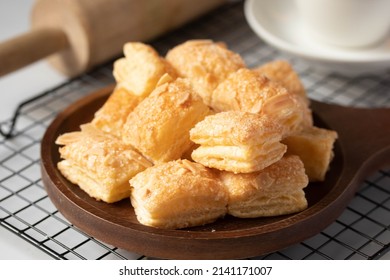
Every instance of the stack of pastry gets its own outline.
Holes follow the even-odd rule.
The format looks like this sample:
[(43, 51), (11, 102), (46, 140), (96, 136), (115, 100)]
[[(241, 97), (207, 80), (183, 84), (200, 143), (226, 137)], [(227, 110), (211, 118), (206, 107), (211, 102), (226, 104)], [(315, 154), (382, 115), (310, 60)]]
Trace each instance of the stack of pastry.
[(58, 168), (67, 179), (81, 188), (92, 197), (110, 203), (129, 198), (139, 222), (148, 226), (175, 229), (206, 224), (228, 214), (242, 218), (249, 218), (289, 214), (304, 210), (307, 206), (304, 190), (309, 181), (323, 181), (333, 155), (333, 144), (337, 136), (335, 131), (314, 127), (305, 89), (289, 63), (284, 61), (274, 61), (249, 70), (240, 56), (230, 50), (222, 43), (216, 43), (210, 40), (191, 40), (174, 47), (162, 58), (151, 46), (141, 43), (127, 43), (124, 47), (125, 56), (114, 63), (114, 74), (117, 84), (113, 92), (104, 105), (98, 110), (90, 123), (82, 125), (80, 131), (66, 133), (57, 138), (62, 160), (58, 164)]

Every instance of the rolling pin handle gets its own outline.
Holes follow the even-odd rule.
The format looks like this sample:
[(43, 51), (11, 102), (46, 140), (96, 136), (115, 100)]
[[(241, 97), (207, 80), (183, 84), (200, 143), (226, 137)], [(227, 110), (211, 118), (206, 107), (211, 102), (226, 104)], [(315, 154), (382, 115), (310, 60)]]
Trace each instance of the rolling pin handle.
[(59, 51), (70, 47), (66, 34), (62, 30), (47, 28), (43, 28), (41, 29), (35, 29), (7, 41), (0, 43), (0, 77), (19, 69)]

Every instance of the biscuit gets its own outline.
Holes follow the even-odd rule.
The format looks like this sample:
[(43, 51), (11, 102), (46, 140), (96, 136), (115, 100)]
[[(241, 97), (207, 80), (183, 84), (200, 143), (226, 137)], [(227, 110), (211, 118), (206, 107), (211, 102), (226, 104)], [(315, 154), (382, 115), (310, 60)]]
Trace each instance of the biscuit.
[(114, 67), (113, 74), (118, 85), (118, 87), (123, 87), (128, 91), (137, 96), (145, 97), (153, 91), (157, 83), (162, 76), (167, 73), (172, 77), (176, 78), (177, 74), (171, 65), (154, 50), (151, 46), (137, 42), (129, 42), (124, 45), (124, 51), (125, 57), (119, 59), (114, 62)]
[(175, 47), (168, 52), (166, 56), (167, 61), (170, 62), (180, 76), (188, 78), (191, 82), (195, 90), (202, 98), (206, 105), (210, 105), (211, 97), (213, 91), (217, 86), (221, 82), (230, 74), (241, 68), (245, 67), (245, 64), (242, 58), (237, 54), (227, 49), (225, 45), (220, 43), (216, 43), (210, 40), (190, 40)]
[(233, 73), (225, 80), (219, 84), (212, 94), (211, 108), (218, 112), (231, 110), (248, 112), (258, 114), (266, 115), (282, 125), (284, 130), (284, 136), (300, 130), (303, 126), (312, 125), (311, 113), (307, 107), (307, 105), (300, 101), (299, 97), (288, 92), (287, 89), (263, 75), (248, 69), (244, 68)]
[(56, 141), (56, 144), (64, 146), (58, 150), (62, 159), (58, 164), (58, 169), (71, 183), (76, 184), (90, 196), (96, 199), (110, 203), (115, 202), (130, 196), (130, 189), (129, 180), (138, 173), (151, 166), (151, 163), (129, 146), (124, 144), (116, 137), (101, 131), (90, 124), (81, 126), (81, 131), (70, 132), (59, 136)]
[(108, 99), (103, 105), (95, 114), (93, 119), (91, 123), (96, 127), (106, 132), (114, 135), (120, 138), (122, 135), (123, 126), (130, 112), (139, 104), (142, 99), (139, 97), (132, 94), (122, 87), (116, 87), (113, 92)]
[(160, 85), (129, 114), (124, 127), (123, 140), (124, 142), (133, 146), (154, 163), (163, 162), (179, 159), (185, 151), (191, 148), (192, 144), (189, 137), (189, 132), (191, 128), (209, 114), (209, 108), (203, 103), (201, 99), (192, 89), (188, 82), (185, 79), (179, 78), (177, 80)]
[(287, 153), (298, 155), (304, 164), (306, 172), (311, 182), (318, 181), (323, 181), (328, 170), (329, 166), (334, 154), (333, 151), (334, 144), (337, 138), (337, 132), (335, 131), (316, 127), (309, 127), (296, 134), (289, 136), (281, 141), (288, 146)]
[(253, 69), (255, 71), (266, 76), (271, 80), (277, 82), (282, 86), (286, 88), (289, 92), (295, 95), (299, 96), (303, 99), (305, 103), (309, 104), (309, 100), (307, 96), (305, 88), (298, 75), (294, 70), (290, 63), (284, 60), (274, 60)]
[(134, 208), (138, 221), (142, 224), (158, 228), (173, 229), (183, 228), (202, 225), (213, 222), (226, 214), (228, 196), (225, 188), (219, 180), (217, 175), (200, 164), (184, 160), (178, 160), (156, 165), (140, 173), (129, 181), (132, 187), (131, 196), (131, 202)]
[(236, 174), (229, 172), (221, 172), (220, 176), (223, 183), (227, 189), (229, 194), (228, 209), (228, 214), (242, 218), (249, 218), (284, 215), (293, 213), (304, 210), (307, 206), (307, 201), (303, 190), (308, 184), (308, 179), (303, 164), (297, 156), (285, 156), (277, 162), (258, 172), (246, 174)]
[(209, 167), (239, 173), (245, 173), (254, 172), (262, 169), (277, 161), (282, 157), (286, 150), (286, 146), (280, 143), (282, 136), (282, 130), (280, 126), (266, 117), (245, 112), (233, 111), (228, 111), (208, 116), (202, 121), (196, 124), (194, 128), (190, 130), (190, 139), (200, 146), (193, 151), (191, 156), (193, 160)]

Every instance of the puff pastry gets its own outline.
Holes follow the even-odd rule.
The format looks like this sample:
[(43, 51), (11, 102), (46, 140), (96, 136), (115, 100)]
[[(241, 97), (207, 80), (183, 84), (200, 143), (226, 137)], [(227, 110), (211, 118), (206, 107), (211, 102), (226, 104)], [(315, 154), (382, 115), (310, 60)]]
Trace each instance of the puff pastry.
[(128, 42), (123, 47), (124, 57), (114, 61), (113, 74), (117, 84), (113, 92), (100, 109), (96, 112), (92, 121), (81, 126), (81, 130), (60, 135), (57, 139), (61, 159), (57, 169), (71, 182), (76, 184), (90, 196), (108, 203), (112, 203), (126, 198), (130, 199), (138, 221), (147, 226), (170, 229), (176, 229), (204, 225), (228, 214), (243, 218), (283, 215), (301, 211), (307, 207), (304, 189), (310, 181), (323, 180), (333, 156), (333, 146), (337, 136), (337, 132), (314, 127), (308, 99), (304, 88), (298, 76), (287, 61), (274, 61), (251, 70), (247, 69), (240, 55), (228, 50), (226, 45), (208, 40), (190, 40), (170, 50), (164, 59), (151, 46), (138, 42)]
[(310, 181), (323, 181), (328, 170), (330, 163), (333, 158), (333, 147), (337, 137), (337, 132), (335, 131), (312, 126), (305, 129), (298, 133), (285, 138), (282, 142), (288, 146), (287, 153), (298, 155), (304, 163), (305, 169)]
[(90, 124), (81, 126), (81, 131), (72, 132), (61, 135), (56, 139), (56, 144), (64, 146), (59, 149), (60, 155), (63, 160), (58, 163), (58, 168), (63, 175), (71, 182), (76, 184), (90, 196), (96, 199), (110, 203), (115, 202), (130, 196), (130, 189), (129, 180), (138, 173), (151, 166), (151, 163), (129, 146), (124, 144), (116, 137), (103, 132)]
[(123, 49), (125, 57), (119, 59), (114, 62), (114, 67), (113, 74), (119, 87), (123, 87), (128, 91), (138, 96), (144, 97), (150, 94), (150, 93), (155, 87), (160, 78), (166, 73), (175, 78), (177, 75), (173, 67), (150, 46), (139, 42), (130, 42), (125, 44)]
[(258, 171), (266, 167), (279, 160), (286, 151), (286, 146), (280, 143), (282, 135), (282, 130), (280, 126), (266, 117), (245, 112), (233, 111), (228, 111), (208, 116), (202, 121), (196, 124), (194, 128), (190, 130), (190, 139), (201, 146), (192, 152), (192, 159), (206, 166), (218, 169), (239, 173), (246, 173)]
[(221, 172), (220, 176), (223, 183), (227, 189), (229, 194), (228, 209), (228, 214), (242, 218), (251, 218), (269, 216), (275, 216), (293, 213), (301, 211), (307, 208), (307, 201), (303, 190), (308, 184), (308, 179), (303, 165), (298, 156), (286, 156), (268, 167), (258, 172), (246, 174), (236, 174), (229, 172)]
[(140, 173), (130, 180), (132, 189), (131, 194), (131, 202), (133, 206), (138, 220), (144, 225), (161, 228), (176, 229), (207, 224), (212, 222), (226, 214), (228, 197), (227, 191), (220, 181), (217, 175), (200, 164), (184, 160), (178, 160), (156, 165)]
[(306, 91), (298, 75), (293, 68), (289, 62), (284, 60), (274, 60), (253, 69), (257, 72), (266, 76), (271, 80), (277, 82), (282, 86), (286, 88), (289, 92), (295, 95), (299, 96), (303, 99), (305, 103), (309, 104), (309, 100), (307, 96)]
[(192, 144), (189, 137), (189, 131), (195, 124), (203, 119), (209, 112), (209, 108), (203, 103), (201, 99), (192, 89), (188, 81), (181, 78), (179, 78), (172, 82), (165, 83), (159, 86), (130, 113), (124, 127), (123, 140), (124, 142), (133, 146), (149, 159), (155, 163), (179, 159), (185, 151), (191, 148)]
[(237, 54), (227, 49), (225, 45), (221, 43), (216, 43), (210, 40), (190, 40), (171, 49), (167, 54), (166, 58), (181, 76), (190, 79), (195, 90), (202, 98), (206, 105), (210, 105), (212, 92), (220, 82), (221, 82), (231, 73), (246, 66), (243, 59)]
[(231, 110), (240, 111), (266, 115), (282, 125), (284, 130), (284, 136), (300, 130), (304, 126), (310, 126), (312, 123), (311, 113), (307, 105), (302, 102), (299, 97), (288, 92), (286, 88), (253, 70), (243, 68), (231, 74), (226, 80), (219, 84), (212, 94), (211, 108), (218, 112)]
[(141, 99), (140, 97), (136, 96), (129, 92), (124, 88), (120, 87), (116, 87), (113, 92), (108, 99), (104, 104), (95, 114), (92, 124), (96, 127), (106, 132), (114, 135), (118, 137), (122, 137), (123, 126), (130, 112), (140, 103)]

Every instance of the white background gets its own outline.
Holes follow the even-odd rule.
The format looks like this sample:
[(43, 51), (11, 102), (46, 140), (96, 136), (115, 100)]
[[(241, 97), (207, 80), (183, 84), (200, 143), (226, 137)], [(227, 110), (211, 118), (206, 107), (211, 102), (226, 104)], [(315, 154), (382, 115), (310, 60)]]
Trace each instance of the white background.
[[(27, 98), (37, 94), (58, 84), (67, 79), (51, 68), (49, 64), (44, 61), (40, 61), (29, 66), (0, 78), (0, 122), (10, 118), (18, 104)], [(30, 13), (34, 0), (0, 0), (0, 43), (13, 37), (28, 31), (30, 26)]]
[[(56, 85), (67, 79), (51, 68), (44, 60), (5, 76), (0, 77), (0, 122), (10, 118), (18, 104), (24, 100)], [(34, 0), (0, 0), (0, 43), (8, 39), (28, 31), (30, 24), (30, 13)], [(35, 247), (7, 230), (0, 226), (0, 259), (50, 259), (50, 256)]]

